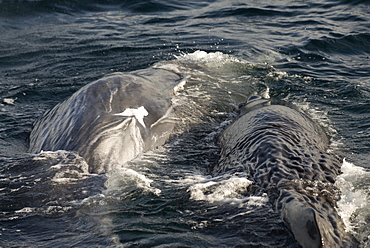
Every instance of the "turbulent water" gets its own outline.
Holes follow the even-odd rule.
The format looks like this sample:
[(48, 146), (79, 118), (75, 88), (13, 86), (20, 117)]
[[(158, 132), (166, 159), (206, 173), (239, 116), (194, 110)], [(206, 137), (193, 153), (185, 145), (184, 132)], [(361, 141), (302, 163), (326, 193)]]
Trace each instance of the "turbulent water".
[[(370, 3), (364, 0), (296, 1), (174, 1), (152, 0), (136, 1), (100, 0), (86, 1), (64, 0), (0, 0), (0, 247), (300, 247), (269, 202), (268, 197), (250, 195), (248, 189), (252, 183), (246, 179), (230, 176), (212, 177), (209, 170), (218, 160), (219, 148), (216, 141), (220, 133), (234, 118), (237, 106), (254, 93), (291, 102), (321, 124), (331, 139), (331, 150), (343, 158), (342, 174), (335, 182), (343, 193), (337, 208), (349, 231), (362, 247), (370, 247), (369, 201), (370, 161)], [(40, 115), (90, 82), (115, 72), (126, 72), (149, 67), (153, 65), (179, 71), (186, 82), (178, 93), (177, 100), (183, 108), (183, 121), (177, 131), (167, 144), (132, 161), (121, 168), (101, 175), (88, 174), (88, 164), (76, 154), (66, 151), (28, 154), (29, 136), (33, 124)]]

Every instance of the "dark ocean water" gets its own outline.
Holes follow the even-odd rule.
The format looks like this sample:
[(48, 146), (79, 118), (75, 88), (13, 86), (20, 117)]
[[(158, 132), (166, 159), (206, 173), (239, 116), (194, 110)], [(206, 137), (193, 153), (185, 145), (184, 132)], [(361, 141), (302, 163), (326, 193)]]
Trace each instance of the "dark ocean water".
[[(345, 159), (342, 177), (338, 181), (343, 193), (343, 199), (338, 208), (350, 231), (363, 247), (370, 247), (369, 200), (370, 164), (370, 3), (364, 0), (354, 1), (339, 0), (323, 1), (184, 1), (52, 0), (0, 0), (0, 181), (0, 247), (300, 247), (263, 196), (244, 196), (248, 183), (234, 178), (213, 179), (208, 176), (208, 166), (216, 162), (218, 150), (214, 139), (232, 115), (236, 106), (252, 94), (267, 93), (273, 98), (291, 101), (321, 123), (331, 137), (332, 143), (331, 149)], [(34, 122), (42, 113), (68, 97), (84, 85), (113, 72), (125, 72), (149, 67), (156, 63), (178, 66), (186, 76), (189, 86), (186, 97), (195, 111), (199, 111), (199, 120), (163, 147), (132, 162), (124, 169), (105, 175), (92, 175), (85, 173), (87, 165), (81, 157), (66, 151), (44, 153), (40, 155), (28, 154), (28, 138)]]

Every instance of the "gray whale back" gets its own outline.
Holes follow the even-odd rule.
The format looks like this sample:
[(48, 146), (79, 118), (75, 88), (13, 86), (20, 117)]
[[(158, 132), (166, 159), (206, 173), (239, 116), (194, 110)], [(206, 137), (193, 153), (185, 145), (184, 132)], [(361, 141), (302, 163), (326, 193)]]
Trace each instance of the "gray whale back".
[(254, 187), (257, 192), (266, 192), (276, 209), (299, 243), (304, 247), (342, 247), (351, 246), (347, 235), (344, 230), (344, 225), (335, 208), (339, 193), (333, 185), (336, 177), (340, 172), (341, 163), (336, 156), (327, 152), (328, 144), (328, 139), (322, 128), (300, 111), (286, 106), (272, 104), (268, 101), (259, 97), (254, 97), (241, 107), (241, 116), (233, 123), (225, 129), (220, 138), (221, 152), (219, 163), (214, 169), (214, 174), (227, 173), (244, 173), (254, 182)]
[(157, 68), (149, 68), (128, 73), (117, 73), (91, 83), (83, 87), (69, 98), (46, 113), (36, 122), (30, 136), (30, 152), (35, 153), (45, 150), (51, 151), (62, 150), (75, 151), (87, 161), (90, 173), (103, 173), (133, 159), (141, 153), (165, 142), (174, 126), (172, 107), (173, 89), (179, 82), (180, 76), (172, 72)]

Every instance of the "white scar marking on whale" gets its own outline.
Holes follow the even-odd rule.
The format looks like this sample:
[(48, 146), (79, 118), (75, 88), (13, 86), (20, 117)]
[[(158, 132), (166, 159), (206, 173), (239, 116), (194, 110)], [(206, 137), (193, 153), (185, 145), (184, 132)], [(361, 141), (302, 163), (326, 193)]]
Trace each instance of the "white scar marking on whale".
[(145, 106), (142, 106), (136, 109), (134, 108), (127, 108), (121, 113), (114, 114), (118, 116), (132, 117), (134, 116), (142, 126), (146, 128), (146, 126), (143, 120), (145, 116), (146, 116), (149, 114), (147, 110), (143, 107)]

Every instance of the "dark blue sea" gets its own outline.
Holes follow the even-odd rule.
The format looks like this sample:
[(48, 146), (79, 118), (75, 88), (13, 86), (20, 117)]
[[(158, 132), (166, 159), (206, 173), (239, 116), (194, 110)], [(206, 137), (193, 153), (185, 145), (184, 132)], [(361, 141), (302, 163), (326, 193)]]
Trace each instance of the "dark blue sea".
[[(345, 223), (347, 231), (356, 238), (361, 247), (370, 247), (370, 53), (370, 2), (365, 0), (304, 0), (300, 1), (240, 0), (177, 1), (167, 0), (0, 0), (0, 247), (296, 247), (300, 246), (268, 201), (267, 196), (254, 196), (245, 193), (250, 183), (247, 179), (229, 177), (211, 178), (208, 167), (217, 162), (219, 150), (216, 140), (220, 131), (232, 118), (238, 105), (253, 94), (267, 95), (272, 98), (291, 102), (306, 112), (323, 126), (331, 141), (330, 150), (343, 158), (343, 173), (337, 180), (337, 185), (342, 191), (342, 197), (338, 204), (338, 211)], [(154, 65), (173, 67), (185, 75), (188, 87), (183, 93), (183, 98), (192, 114), (192, 120), (184, 120), (188, 124), (165, 145), (143, 155), (116, 171), (99, 175), (86, 173), (86, 162), (75, 153), (67, 151), (28, 153), (29, 137), (34, 122), (46, 111), (67, 98), (86, 84), (115, 72), (127, 72), (150, 67)]]

